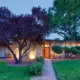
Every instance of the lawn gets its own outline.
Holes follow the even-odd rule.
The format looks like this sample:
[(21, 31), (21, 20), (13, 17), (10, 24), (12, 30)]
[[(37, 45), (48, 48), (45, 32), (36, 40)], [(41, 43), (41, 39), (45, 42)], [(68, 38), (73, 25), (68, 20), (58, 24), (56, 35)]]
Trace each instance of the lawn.
[(53, 62), (53, 66), (58, 76), (58, 79), (61, 80), (80, 80), (80, 60), (65, 60), (63, 61)]
[(9, 66), (4, 62), (0, 62), (0, 80), (30, 80), (31, 77), (28, 70), (29, 66)]

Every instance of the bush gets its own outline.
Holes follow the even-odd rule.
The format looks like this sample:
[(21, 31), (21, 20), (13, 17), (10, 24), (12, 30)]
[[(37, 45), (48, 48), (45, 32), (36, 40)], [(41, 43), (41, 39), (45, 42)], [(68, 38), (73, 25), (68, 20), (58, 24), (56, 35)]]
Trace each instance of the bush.
[(74, 47), (72, 47), (70, 51), (71, 52), (74, 54), (80, 54), (80, 51)]
[(69, 53), (70, 52), (70, 48), (68, 47), (63, 47), (63, 48), (65, 52), (65, 53)]
[(52, 46), (52, 50), (55, 52), (60, 54), (61, 52), (62, 54), (63, 48), (60, 46), (54, 45), (56, 46)]
[(41, 63), (44, 64), (44, 58), (42, 56), (38, 58), (37, 57), (36, 61)]
[[(7, 63), (3, 61), (1, 62), (0, 63), (0, 73), (4, 73), (9, 72), (10, 68), (9, 68)], [(3, 69), (4, 67), (4, 71)]]
[(5, 61), (1, 61), (3, 62), (0, 62), (0, 66), (8, 66), (8, 65)]
[(76, 46), (75, 48), (79, 50), (80, 50), (80, 46)]
[(42, 63), (36, 62), (35, 62), (29, 67), (29, 71), (31, 75), (40, 75), (42, 71), (42, 67), (43, 67)]

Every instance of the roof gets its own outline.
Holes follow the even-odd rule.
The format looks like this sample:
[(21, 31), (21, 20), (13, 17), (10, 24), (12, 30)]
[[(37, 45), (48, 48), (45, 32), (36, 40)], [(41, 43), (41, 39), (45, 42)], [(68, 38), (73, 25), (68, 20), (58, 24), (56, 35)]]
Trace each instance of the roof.
[(49, 39), (45, 39), (45, 41), (49, 41), (53, 42), (51, 41), (60, 42), (80, 42), (80, 41), (70, 40), (57, 40)]

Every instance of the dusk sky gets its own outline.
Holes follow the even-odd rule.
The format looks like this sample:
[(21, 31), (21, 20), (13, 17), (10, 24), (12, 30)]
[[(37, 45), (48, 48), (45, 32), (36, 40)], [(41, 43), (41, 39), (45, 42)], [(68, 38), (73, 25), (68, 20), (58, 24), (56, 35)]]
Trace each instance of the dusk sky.
[[(31, 10), (33, 6), (38, 7), (39, 5), (43, 8), (46, 8), (46, 10), (49, 10), (47, 9), (53, 5), (53, 0), (0, 0), (0, 6), (4, 6), (8, 7), (11, 11), (12, 12), (15, 14), (30, 14), (31, 12)], [(48, 38), (48, 39), (52, 39), (60, 37), (61, 38), (60, 36), (53, 34), (55, 35), (51, 34), (50, 35)]]

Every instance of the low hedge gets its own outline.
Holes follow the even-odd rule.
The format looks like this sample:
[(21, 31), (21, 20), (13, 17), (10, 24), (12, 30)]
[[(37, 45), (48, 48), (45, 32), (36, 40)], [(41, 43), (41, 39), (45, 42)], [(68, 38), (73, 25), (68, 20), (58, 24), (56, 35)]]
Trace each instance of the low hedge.
[(36, 63), (35, 61), (29, 68), (29, 71), (31, 75), (40, 75), (41, 74), (44, 62), (44, 58), (42, 56), (36, 59)]
[(74, 47), (73, 46), (70, 50), (70, 52), (72, 52), (74, 54), (80, 54), (80, 51)]
[(41, 63), (44, 64), (44, 58), (42, 56), (38, 58), (37, 57), (36, 61)]
[(43, 66), (42, 63), (38, 62), (34, 62), (29, 68), (29, 71), (31, 75), (40, 75), (42, 71)]
[(69, 53), (70, 52), (70, 48), (68, 47), (63, 47), (63, 51), (64, 49), (65, 53)]
[(63, 50), (63, 48), (61, 46), (55, 45), (53, 47), (52, 45), (52, 50), (57, 53), (61, 54)]
[(80, 50), (80, 46), (75, 46), (76, 49)]

